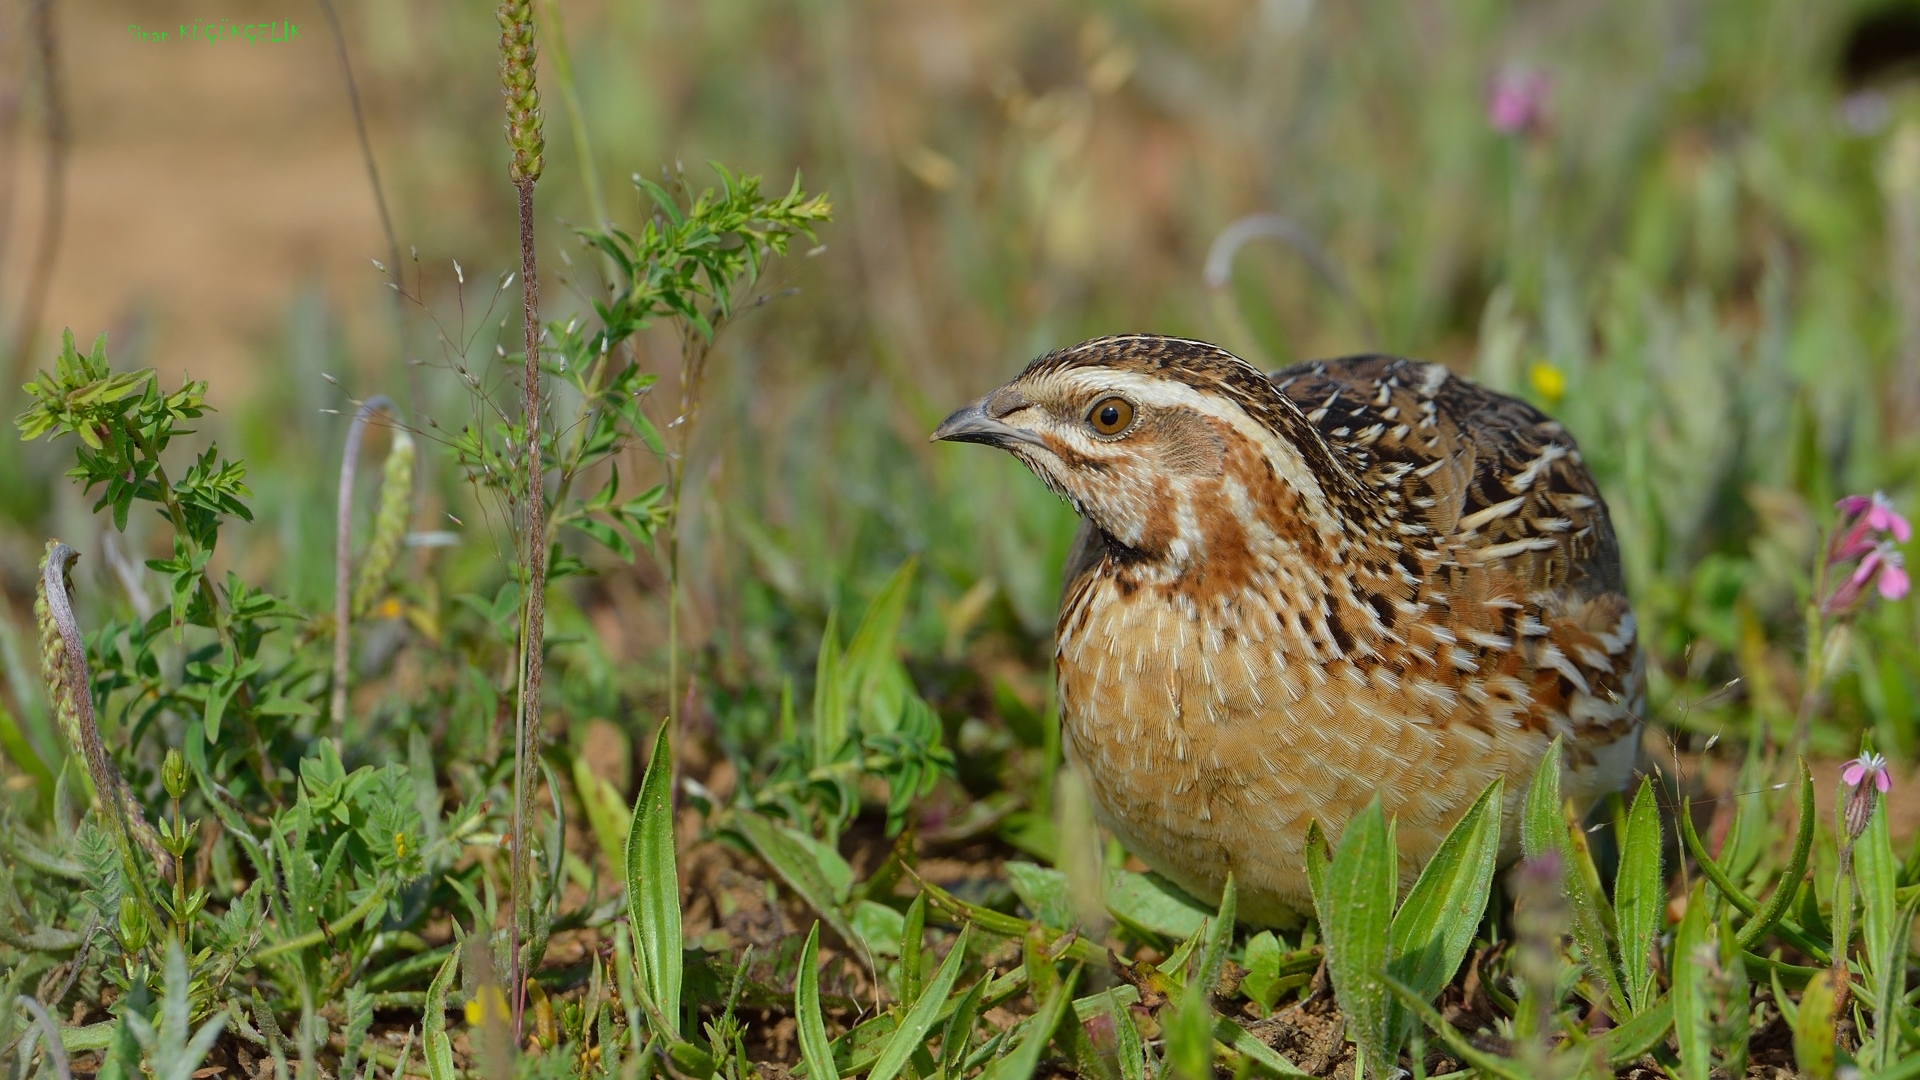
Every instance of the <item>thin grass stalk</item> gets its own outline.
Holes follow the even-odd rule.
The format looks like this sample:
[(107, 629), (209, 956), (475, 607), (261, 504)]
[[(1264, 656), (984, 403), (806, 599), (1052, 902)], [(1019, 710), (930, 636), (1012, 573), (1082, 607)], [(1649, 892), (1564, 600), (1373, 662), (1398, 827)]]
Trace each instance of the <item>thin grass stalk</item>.
[(66, 216), (65, 176), (71, 136), (63, 85), (52, 0), (35, 0), (31, 7), (32, 36), (38, 55), (46, 120), (47, 150), (45, 163), (46, 185), (39, 243), (27, 277), (26, 292), (12, 346), (13, 385), (25, 382), (32, 370), (29, 358), (56, 264)]
[(352, 590), (350, 553), (352, 497), (363, 435), (374, 415), (382, 410), (397, 411), (394, 403), (384, 395), (377, 395), (360, 404), (349, 427), (341, 465), (336, 505), (336, 515), (333, 680), (330, 704), (332, 735), (336, 750), (343, 750), (350, 672), (350, 626), (352, 614)]
[(521, 262), (525, 367), (523, 376), (524, 450), (527, 468), (522, 540), (525, 569), (521, 642), (522, 649), (520, 706), (517, 711), (514, 768), (513, 844), (510, 853), (510, 908), (508, 980), (512, 990), (511, 1019), (514, 1046), (522, 1043), (525, 991), (520, 950), (521, 925), (528, 902), (530, 792), (528, 769), (529, 742), (539, 731), (543, 660), (546, 537), (540, 415), (538, 288), (533, 213), (533, 192), (543, 166), (544, 139), (535, 78), (536, 42), (531, 0), (502, 0), (496, 12), (501, 29), (502, 81), (506, 102), (507, 138), (512, 152), (509, 175), (516, 188)]
[[(371, 190), (379, 215), (389, 254), (388, 264), (381, 268), (387, 275), (392, 286), (396, 330), (399, 335), (404, 364), (406, 307), (402, 293), (400, 250), (371, 144), (356, 80), (351, 65), (343, 30), (332, 0), (318, 0), (329, 24)], [(405, 364), (409, 403), (409, 422), (415, 422), (419, 399), (413, 366)]]

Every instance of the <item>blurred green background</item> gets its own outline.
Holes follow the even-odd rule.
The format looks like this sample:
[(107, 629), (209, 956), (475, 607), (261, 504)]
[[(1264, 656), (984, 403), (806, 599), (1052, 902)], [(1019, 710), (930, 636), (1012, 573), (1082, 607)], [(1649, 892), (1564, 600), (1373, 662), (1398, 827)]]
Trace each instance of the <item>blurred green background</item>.
[[(923, 558), (906, 631), (915, 672), (966, 748), (968, 720), (1045, 708), (1049, 638), (1072, 514), (1003, 456), (924, 443), (936, 419), (1048, 349), (1101, 333), (1145, 330), (1215, 339), (1263, 366), (1374, 349), (1430, 358), (1548, 408), (1582, 441), (1620, 531), (1661, 717), (1702, 735), (1787, 727), (1797, 698), (1807, 568), (1839, 494), (1883, 489), (1909, 513), (1920, 432), (1920, 99), (1904, 57), (1920, 55), (1920, 6), (1774, 0), (1349, 0), (1211, 0), (1030, 3), (1011, 0), (562, 0), (539, 10), (548, 162), (538, 193), (544, 315), (561, 319), (595, 292), (598, 271), (565, 224), (593, 222), (596, 185), (614, 222), (637, 226), (649, 209), (627, 178), (682, 170), (697, 190), (715, 159), (783, 188), (796, 169), (836, 204), (820, 250), (783, 260), (761, 284), (770, 299), (723, 336), (694, 444), (685, 532), (699, 697), (723, 744), (748, 757), (771, 728), (784, 679), (804, 690), (828, 612), (855, 612), (909, 553)], [(0, 349), (38, 327), (25, 351), (5, 356), (9, 388), (50, 360), (64, 325), (84, 342), (107, 330), (114, 364), (212, 380), (219, 411), (204, 427), (248, 463), (260, 519), (231, 531), (220, 558), (244, 576), (323, 608), (330, 596), (334, 488), (347, 400), (384, 392), (447, 428), (485, 407), (449, 368), (467, 362), (511, 412), (497, 284), (515, 256), (491, 8), (439, 0), (335, 0), (399, 249), (407, 299), (398, 304), (370, 260), (390, 261), (328, 21), (317, 4), (0, 2)], [(666, 701), (663, 577), (646, 556), (556, 591), (560, 712), (644, 730)], [(1863, 728), (1908, 763), (1916, 750), (1916, 606), (1880, 604), (1855, 629), (1818, 748), (1844, 757)], [(48, 448), (0, 438), (0, 576), (14, 653), (26, 649), (34, 563), (49, 534), (95, 553), (103, 535)], [(456, 593), (493, 596), (508, 543), (442, 457), (426, 454), (432, 480), (414, 528), (458, 534), (454, 548), (414, 548), (420, 619), (453, 618)], [(57, 256), (43, 274), (50, 118), (31, 21), (45, 7), (57, 32), (67, 148)], [(150, 41), (134, 31), (292, 19), (299, 33), (286, 43)], [(671, 419), (678, 343), (658, 333), (643, 351), (663, 376), (650, 412)], [(82, 563), (83, 602), (119, 602), (109, 559)], [(1688, 704), (1738, 675), (1743, 692), (1705, 709)], [(564, 39), (578, 119), (555, 65)]]

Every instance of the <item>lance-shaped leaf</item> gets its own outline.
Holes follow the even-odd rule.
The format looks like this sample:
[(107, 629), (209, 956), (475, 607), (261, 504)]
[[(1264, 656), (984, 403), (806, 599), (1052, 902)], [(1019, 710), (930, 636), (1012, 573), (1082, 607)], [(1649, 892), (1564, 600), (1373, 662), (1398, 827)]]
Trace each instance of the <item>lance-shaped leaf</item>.
[(1615, 904), (1626, 993), (1635, 1016), (1649, 1009), (1657, 993), (1656, 974), (1651, 957), (1653, 943), (1662, 928), (1666, 901), (1662, 863), (1662, 841), (1658, 812), (1650, 780), (1644, 778), (1628, 813), (1616, 886)]
[(1698, 881), (1689, 897), (1686, 910), (1677, 929), (1672, 954), (1672, 994), (1676, 1040), (1680, 1054), (1680, 1080), (1709, 1080), (1712, 1027), (1709, 997), (1709, 969), (1714, 961), (1714, 947), (1709, 936), (1705, 883)]
[(662, 723), (631, 819), (626, 850), (626, 881), (629, 918), (635, 939), (637, 964), (644, 989), (671, 1030), (662, 1034), (678, 1038), (682, 976), (682, 930), (671, 796), (672, 759), (668, 725)]
[[(1390, 943), (1391, 971), (1402, 983), (1431, 1000), (1447, 985), (1463, 960), (1487, 906), (1499, 848), (1504, 782), (1496, 778), (1454, 826), (1422, 872), (1391, 924)], [(1387, 1048), (1395, 1051), (1413, 1031), (1414, 1017), (1396, 1005)]]
[(423, 1048), (430, 1080), (455, 1080), (457, 1074), (453, 1063), (451, 1041), (446, 1029), (447, 998), (458, 968), (460, 949), (456, 948), (450, 952), (430, 985), (425, 1003), (423, 1020), (424, 1030)]
[(1392, 1000), (1384, 980), (1390, 948), (1390, 928), (1397, 891), (1397, 860), (1393, 827), (1387, 822), (1377, 795), (1345, 828), (1325, 877), (1325, 902), (1317, 913), (1326, 935), (1327, 963), (1338, 1001), (1347, 1019), (1350, 1034), (1374, 1063), (1393, 1061), (1389, 1044)]
[(817, 953), (819, 922), (815, 920), (800, 954), (796, 984), (795, 1007), (797, 1034), (806, 1073), (812, 1080), (836, 1080), (838, 1074), (825, 1030), (819, 995)]
[(921, 1049), (926, 1037), (942, 1010), (963, 966), (971, 928), (967, 926), (961, 933), (942, 965), (900, 1022), (899, 1026), (879, 1055), (867, 1080), (893, 1080), (916, 1050)]

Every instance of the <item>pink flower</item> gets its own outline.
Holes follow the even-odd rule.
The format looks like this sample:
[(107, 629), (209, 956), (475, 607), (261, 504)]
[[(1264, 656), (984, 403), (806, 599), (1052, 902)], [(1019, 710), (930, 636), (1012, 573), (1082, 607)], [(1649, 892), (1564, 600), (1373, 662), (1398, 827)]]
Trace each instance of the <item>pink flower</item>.
[(1883, 492), (1875, 491), (1871, 496), (1861, 495), (1850, 495), (1838, 501), (1836, 507), (1844, 517), (1854, 519), (1866, 528), (1883, 534), (1890, 534), (1900, 543), (1911, 541), (1912, 531), (1908, 520), (1896, 511)]
[(1847, 847), (1843, 853), (1843, 860), (1847, 858), (1854, 840), (1862, 835), (1870, 822), (1879, 796), (1888, 792), (1891, 786), (1891, 778), (1886, 759), (1878, 753), (1864, 752), (1843, 768), (1842, 781), (1852, 790), (1843, 811), (1843, 820), (1848, 839)]
[(1861, 584), (1877, 577), (1877, 588), (1882, 597), (1890, 601), (1902, 599), (1909, 590), (1910, 581), (1903, 564), (1903, 555), (1884, 540), (1864, 557), (1852, 577), (1853, 582)]
[(1505, 135), (1515, 135), (1538, 130), (1545, 126), (1551, 81), (1547, 73), (1538, 69), (1526, 67), (1509, 67), (1496, 74), (1489, 88), (1487, 103), (1487, 120), (1495, 130)]
[(1859, 787), (1864, 779), (1871, 777), (1874, 787), (1881, 793), (1887, 793), (1892, 785), (1886, 759), (1883, 755), (1868, 752), (1847, 763), (1842, 774), (1842, 781), (1850, 787)]
[(1821, 605), (1822, 612), (1830, 616), (1851, 611), (1863, 598), (1869, 585), (1874, 586), (1882, 598), (1891, 601), (1902, 599), (1910, 590), (1910, 577), (1904, 566), (1904, 558), (1890, 540), (1882, 540), (1869, 548), (1849, 576), (1839, 584)]

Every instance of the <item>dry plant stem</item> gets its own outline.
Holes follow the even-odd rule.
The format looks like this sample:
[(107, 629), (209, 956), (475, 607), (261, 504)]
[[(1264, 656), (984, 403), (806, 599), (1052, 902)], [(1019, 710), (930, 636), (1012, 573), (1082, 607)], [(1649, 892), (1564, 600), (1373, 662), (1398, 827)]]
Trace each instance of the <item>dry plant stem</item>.
[[(343, 31), (332, 0), (318, 0), (329, 24), (368, 178), (389, 250), (389, 260), (385, 270), (393, 287), (396, 327), (401, 330), (404, 354), (405, 305), (401, 290), (400, 267), (400, 250), (374, 156), (355, 77), (352, 70)], [(406, 365), (409, 402), (409, 421), (417, 419), (412, 413), (419, 403), (413, 367)]]
[(350, 673), (351, 571), (350, 553), (352, 496), (364, 431), (378, 411), (395, 409), (394, 403), (384, 395), (378, 395), (361, 404), (350, 425), (342, 458), (336, 506), (335, 581), (335, 632), (333, 658), (333, 682), (330, 708), (333, 740), (337, 751), (343, 749)]
[(31, 26), (39, 57), (46, 114), (47, 140), (45, 204), (38, 247), (27, 278), (27, 290), (12, 346), (13, 384), (23, 383), (33, 369), (29, 357), (56, 263), (65, 220), (65, 176), (70, 136), (51, 0), (34, 0), (31, 9)]
[(510, 875), (513, 911), (509, 971), (513, 993), (513, 1026), (515, 1046), (520, 1042), (526, 989), (520, 970), (520, 914), (526, 898), (530, 849), (526, 841), (526, 826), (531, 814), (531, 791), (528, 782), (528, 759), (540, 730), (544, 627), (544, 587), (546, 571), (546, 540), (543, 485), (544, 464), (540, 446), (539, 426), (541, 413), (539, 351), (538, 290), (533, 222), (534, 178), (517, 179), (525, 344), (524, 405), (527, 466), (524, 537), (526, 566), (525, 623), (522, 638), (524, 680), (515, 751), (515, 800)]
[[(47, 1061), (52, 1064), (55, 1075), (61, 1080), (72, 1080), (71, 1070), (60, 1036), (58, 1026), (40, 1003), (29, 995), (19, 995), (15, 1001), (30, 1013), (37, 1034), (44, 1037)], [(31, 1057), (31, 1046), (25, 1056)]]
[[(122, 825), (128, 836), (153, 858), (161, 869), (169, 868), (172, 856), (166, 851), (101, 740), (92, 701), (90, 675), (83, 639), (71, 603), (68, 587), (68, 572), (78, 553), (66, 544), (57, 542), (50, 545), (43, 566), (43, 589), (47, 610), (60, 637), (64, 690), (75, 721), (68, 735), (80, 744), (73, 748), (82, 757), (104, 809)], [(60, 708), (59, 690), (50, 677), (48, 690), (56, 708)]]

